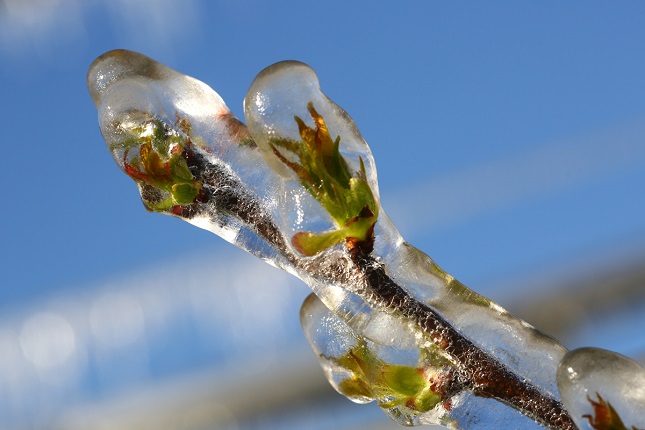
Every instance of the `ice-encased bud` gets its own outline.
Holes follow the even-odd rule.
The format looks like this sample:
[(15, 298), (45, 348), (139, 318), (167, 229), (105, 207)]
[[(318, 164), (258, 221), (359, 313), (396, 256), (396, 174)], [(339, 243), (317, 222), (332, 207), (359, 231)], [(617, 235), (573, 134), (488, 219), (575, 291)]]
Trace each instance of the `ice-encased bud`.
[[(451, 429), (489, 429), (516, 428), (536, 430), (543, 428), (532, 419), (494, 399), (474, 395), (462, 385), (460, 373), (463, 369), (447, 354), (424, 336), (415, 336), (410, 334), (411, 327), (395, 315), (385, 315), (373, 310), (346, 313), (347, 308), (334, 313), (313, 294), (305, 300), (300, 313), (301, 326), (331, 385), (340, 393), (357, 403), (376, 402), (390, 418), (402, 425), (441, 425)], [(346, 315), (342, 320), (339, 315)]]
[(173, 70), (141, 54), (125, 50), (114, 50), (100, 56), (91, 64), (87, 77), (87, 83), (90, 94), (98, 110), (100, 130), (117, 166), (136, 182), (146, 209), (181, 217), (199, 226), (215, 231), (230, 241), (234, 241), (238, 227), (212, 209), (218, 209), (217, 205), (206, 205), (221, 189), (234, 187), (238, 182), (233, 171), (228, 166), (241, 164), (247, 172), (261, 171), (265, 163), (260, 156), (246, 155), (241, 147), (254, 147), (245, 126), (235, 118), (219, 95), (203, 82)]
[[(562, 400), (579, 429), (619, 429), (616, 414), (626, 429), (645, 429), (645, 369), (631, 359), (617, 353), (597, 348), (588, 347), (574, 350), (567, 353), (560, 363), (557, 374), (557, 381)], [(592, 426), (592, 423), (597, 423), (605, 427)], [(608, 426), (611, 422), (615, 427)]]
[(263, 152), (269, 164), (277, 171), (285, 176), (294, 175), (275, 155), (270, 146), (270, 139), (280, 137), (298, 141), (301, 137), (294, 121), (295, 116), (301, 118), (306, 124), (314, 125), (307, 105), (311, 104), (325, 121), (332, 139), (341, 137), (340, 151), (352, 165), (354, 172), (360, 169), (358, 157), (361, 157), (365, 165), (369, 185), (378, 198), (378, 186), (374, 160), (369, 147), (364, 140), (353, 120), (345, 111), (326, 96), (321, 90), (318, 78), (314, 70), (306, 64), (296, 61), (282, 61), (266, 68), (258, 74), (252, 83), (244, 100), (245, 119), (250, 132)]
[[(370, 248), (373, 242), (373, 230), (379, 214), (377, 179), (372, 154), (349, 115), (321, 92), (316, 74), (308, 65), (293, 61), (284, 61), (266, 68), (255, 78), (244, 101), (245, 118), (251, 135), (258, 145), (268, 165), (282, 177), (291, 178), (292, 188), (284, 203), (295, 208), (299, 216), (291, 223), (298, 225), (290, 239), (294, 247), (301, 255), (310, 256), (343, 242), (351, 249), (358, 246)], [(310, 220), (320, 219), (320, 205), (326, 213), (321, 219), (331, 218), (332, 225), (324, 228)], [(310, 196), (300, 194), (304, 188)]]
[(410, 339), (410, 335), (400, 321), (393, 317), (381, 323), (373, 323), (367, 326), (365, 331), (370, 337), (359, 335), (312, 294), (305, 300), (300, 313), (301, 326), (312, 348), (317, 355), (328, 380), (337, 391), (357, 403), (377, 402), (391, 418), (403, 425), (436, 424), (449, 424), (453, 421), (449, 417), (446, 407), (458, 393), (451, 390), (453, 379), (453, 363), (436, 347), (420, 348)]

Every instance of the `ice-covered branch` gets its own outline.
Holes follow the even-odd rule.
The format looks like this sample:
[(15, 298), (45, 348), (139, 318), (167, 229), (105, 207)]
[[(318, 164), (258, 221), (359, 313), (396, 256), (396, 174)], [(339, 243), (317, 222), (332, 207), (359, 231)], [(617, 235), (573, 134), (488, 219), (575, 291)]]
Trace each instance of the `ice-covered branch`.
[(467, 288), (439, 268), (432, 259), (403, 240), (380, 206), (375, 165), (370, 151), (350, 117), (321, 92), (316, 75), (308, 66), (297, 62), (278, 63), (261, 72), (250, 87), (245, 100), (246, 127), (232, 115), (218, 94), (201, 82), (170, 69), (142, 55), (123, 50), (106, 53), (93, 63), (88, 74), (88, 87), (98, 109), (101, 132), (118, 166), (137, 183), (145, 209), (178, 217), (213, 232), (262, 259), (303, 279), (313, 291), (301, 309), (301, 324), (333, 387), (358, 402), (376, 400), (392, 418), (405, 425), (436, 423), (458, 428), (542, 425), (554, 429), (575, 429), (574, 423), (560, 401), (556, 384), (556, 369), (566, 351), (559, 343)]

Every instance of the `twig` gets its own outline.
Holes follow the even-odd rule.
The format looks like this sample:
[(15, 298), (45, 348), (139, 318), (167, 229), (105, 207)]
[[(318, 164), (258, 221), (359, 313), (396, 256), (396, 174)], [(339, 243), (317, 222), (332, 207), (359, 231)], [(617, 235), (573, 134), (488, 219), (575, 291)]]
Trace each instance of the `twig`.
[[(343, 284), (349, 288), (352, 284), (349, 279), (363, 279), (363, 286), (351, 290), (368, 303), (395, 312), (411, 320), (458, 363), (456, 380), (457, 388), (465, 389), (480, 397), (496, 399), (514, 408), (542, 425), (555, 430), (575, 430), (576, 426), (560, 402), (543, 394), (533, 385), (523, 380), (504, 364), (476, 346), (432, 308), (418, 301), (387, 275), (385, 267), (371, 255), (371, 244), (355, 244), (351, 252), (347, 250), (343, 268), (338, 263), (332, 268), (318, 257), (303, 259), (293, 253), (270, 215), (240, 181), (224, 168), (209, 162), (205, 156), (191, 147), (186, 147), (184, 156), (192, 173), (204, 186), (203, 194), (198, 202), (182, 207), (175, 215), (185, 219), (208, 215), (205, 205), (211, 206), (215, 212), (237, 217), (269, 245), (278, 250), (288, 263), (297, 269), (306, 271), (319, 279)], [(329, 270), (319, 270), (324, 266)]]

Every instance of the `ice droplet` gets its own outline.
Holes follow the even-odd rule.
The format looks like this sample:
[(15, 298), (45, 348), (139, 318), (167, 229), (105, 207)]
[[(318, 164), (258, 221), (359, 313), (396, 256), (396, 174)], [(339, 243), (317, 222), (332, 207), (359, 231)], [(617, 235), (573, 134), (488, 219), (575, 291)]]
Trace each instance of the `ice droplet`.
[(606, 410), (611, 406), (616, 412), (627, 429), (634, 427), (640, 429), (645, 428), (645, 369), (633, 360), (617, 353), (597, 348), (587, 347), (574, 350), (567, 353), (560, 363), (557, 374), (557, 381), (562, 400), (579, 429), (593, 429), (591, 422)]

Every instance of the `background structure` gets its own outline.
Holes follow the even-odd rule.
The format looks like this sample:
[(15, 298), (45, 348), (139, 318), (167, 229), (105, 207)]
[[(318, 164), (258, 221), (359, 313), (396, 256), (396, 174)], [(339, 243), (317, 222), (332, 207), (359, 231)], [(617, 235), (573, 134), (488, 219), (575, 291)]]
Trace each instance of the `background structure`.
[(588, 345), (609, 348), (643, 361), (645, 357), (645, 103), (645, 2), (562, 4), (491, 2), (462, 5), (418, 1), (371, 4), (351, 2), (157, 0), (0, 0), (0, 117), (2, 121), (2, 209), (0, 217), (0, 429), (207, 429), (264, 429), (393, 428), (376, 406), (355, 406), (328, 387), (300, 331), (296, 315), (308, 288), (205, 232), (171, 218), (145, 213), (132, 182), (117, 170), (100, 137), (95, 111), (85, 86), (85, 72), (93, 59), (109, 49), (124, 48), (139, 51), (213, 86), (240, 118), (242, 98), (256, 73), (278, 60), (298, 59), (317, 69), (323, 90), (354, 117), (377, 160), (383, 206), (407, 239), (464, 283), (560, 339), (569, 348)]

